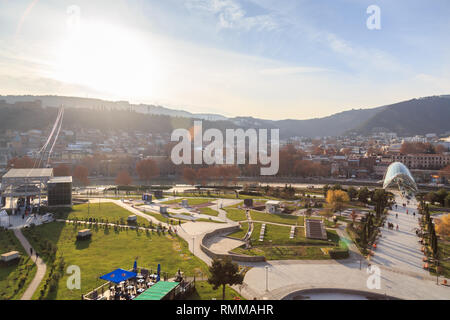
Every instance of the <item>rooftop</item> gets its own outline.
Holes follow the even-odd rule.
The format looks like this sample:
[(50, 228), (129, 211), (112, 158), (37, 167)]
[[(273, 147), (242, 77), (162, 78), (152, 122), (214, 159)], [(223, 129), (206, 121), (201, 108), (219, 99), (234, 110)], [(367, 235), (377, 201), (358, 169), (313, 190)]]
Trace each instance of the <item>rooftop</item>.
[(53, 176), (53, 169), (51, 168), (38, 168), (36, 169), (28, 168), (26, 169), (10, 169), (3, 177), (3, 179), (8, 178), (49, 178)]

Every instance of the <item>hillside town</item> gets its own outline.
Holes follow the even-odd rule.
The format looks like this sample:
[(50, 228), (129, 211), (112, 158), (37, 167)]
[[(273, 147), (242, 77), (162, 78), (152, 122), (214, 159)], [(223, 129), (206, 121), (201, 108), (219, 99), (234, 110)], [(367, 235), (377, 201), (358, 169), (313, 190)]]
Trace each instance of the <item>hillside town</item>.
[[(437, 185), (448, 184), (448, 167), (450, 163), (450, 137), (444, 138), (432, 133), (410, 137), (399, 137), (395, 132), (379, 132), (370, 136), (316, 137), (318, 138), (293, 137), (280, 141), (280, 168), (277, 177), (290, 178), (331, 179), (377, 181), (383, 177), (389, 164), (397, 161), (408, 165), (417, 183)], [(125, 172), (134, 180), (147, 180), (136, 171), (136, 165), (142, 160), (151, 160), (157, 168), (159, 179), (174, 179), (182, 177), (185, 167), (172, 165), (170, 158), (170, 153), (173, 146), (169, 134), (156, 134), (134, 131), (87, 129), (70, 130), (62, 128), (50, 160), (53, 167), (71, 171), (87, 171), (88, 177), (113, 180)], [(0, 174), (5, 173), (7, 169), (13, 167), (20, 168), (24, 162), (33, 161), (50, 132), (49, 130), (30, 130), (23, 132), (15, 130), (6, 130), (0, 134)], [(251, 165), (241, 165), (235, 177), (250, 178), (255, 175)]]

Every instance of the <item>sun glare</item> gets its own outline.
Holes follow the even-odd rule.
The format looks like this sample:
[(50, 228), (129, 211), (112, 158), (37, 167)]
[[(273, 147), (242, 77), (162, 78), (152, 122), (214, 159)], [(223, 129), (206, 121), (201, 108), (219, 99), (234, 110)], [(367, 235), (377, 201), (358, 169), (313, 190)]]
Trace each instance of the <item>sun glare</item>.
[(155, 54), (151, 52), (150, 44), (138, 36), (136, 32), (103, 23), (84, 24), (74, 32), (69, 32), (67, 37), (61, 46), (54, 76), (58, 80), (73, 84), (84, 86), (107, 93), (122, 96), (148, 96), (152, 88), (152, 82), (159, 76), (158, 64), (155, 60)]

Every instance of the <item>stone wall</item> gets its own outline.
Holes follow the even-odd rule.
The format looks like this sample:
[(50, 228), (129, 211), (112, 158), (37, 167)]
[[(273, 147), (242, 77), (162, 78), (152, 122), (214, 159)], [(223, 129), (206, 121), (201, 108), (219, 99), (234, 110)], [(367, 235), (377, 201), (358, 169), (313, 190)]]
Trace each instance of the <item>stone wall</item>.
[(233, 261), (238, 262), (261, 262), (265, 261), (265, 256), (253, 256), (241, 255), (230, 252), (226, 254), (222, 254), (216, 253), (209, 249), (206, 244), (207, 240), (213, 237), (234, 232), (240, 230), (240, 228), (237, 224), (236, 226), (228, 227), (220, 229), (217, 229), (205, 235), (203, 238), (200, 246), (202, 251), (207, 254), (210, 258), (215, 259), (215, 258), (222, 259), (228, 257), (230, 257)]

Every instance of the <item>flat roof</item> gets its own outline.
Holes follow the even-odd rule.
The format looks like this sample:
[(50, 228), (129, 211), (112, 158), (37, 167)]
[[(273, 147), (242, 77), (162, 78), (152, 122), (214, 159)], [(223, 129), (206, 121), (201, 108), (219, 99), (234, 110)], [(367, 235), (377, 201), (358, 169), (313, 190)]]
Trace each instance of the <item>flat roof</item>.
[(151, 287), (135, 298), (134, 300), (161, 300), (175, 288), (180, 284), (177, 282), (173, 282), (159, 281)]
[(47, 182), (50, 183), (72, 183), (72, 176), (63, 176), (59, 177), (53, 177)]
[(53, 176), (53, 169), (51, 168), (38, 168), (36, 169), (28, 168), (26, 169), (11, 169), (1, 178), (49, 178)]

